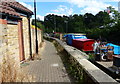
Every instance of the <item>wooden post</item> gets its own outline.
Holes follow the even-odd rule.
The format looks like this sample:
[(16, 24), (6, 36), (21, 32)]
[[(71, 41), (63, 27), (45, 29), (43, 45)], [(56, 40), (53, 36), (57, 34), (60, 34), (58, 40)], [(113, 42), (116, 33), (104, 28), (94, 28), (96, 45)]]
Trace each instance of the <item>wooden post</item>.
[(60, 40), (64, 40), (62, 38), (62, 33), (60, 33)]

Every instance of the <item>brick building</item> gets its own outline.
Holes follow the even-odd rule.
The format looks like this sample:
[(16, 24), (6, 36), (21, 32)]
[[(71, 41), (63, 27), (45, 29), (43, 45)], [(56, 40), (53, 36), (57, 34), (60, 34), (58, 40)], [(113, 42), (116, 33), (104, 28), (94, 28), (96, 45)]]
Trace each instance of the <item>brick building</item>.
[[(18, 2), (14, 0), (3, 0), (0, 4), (0, 31), (1, 29), (0, 34), (0, 61), (2, 61), (2, 58), (5, 56), (10, 56), (16, 59), (17, 60), (22, 61), (26, 59), (27, 59), (32, 56), (33, 53), (31, 52), (35, 49), (34, 48), (35, 41), (31, 39), (34, 38), (34, 34), (33, 36), (31, 30), (34, 30), (30, 28), (32, 27), (31, 26), (30, 19), (33, 14), (33, 12), (22, 5)], [(33, 49), (32, 47), (33, 45)]]

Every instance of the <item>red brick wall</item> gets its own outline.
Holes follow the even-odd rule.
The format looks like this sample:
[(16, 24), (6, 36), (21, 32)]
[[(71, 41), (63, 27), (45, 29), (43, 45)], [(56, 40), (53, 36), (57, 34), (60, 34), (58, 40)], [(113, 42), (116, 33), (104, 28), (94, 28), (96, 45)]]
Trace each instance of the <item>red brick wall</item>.
[(1, 19), (0, 20), (0, 24), (7, 24), (7, 20)]

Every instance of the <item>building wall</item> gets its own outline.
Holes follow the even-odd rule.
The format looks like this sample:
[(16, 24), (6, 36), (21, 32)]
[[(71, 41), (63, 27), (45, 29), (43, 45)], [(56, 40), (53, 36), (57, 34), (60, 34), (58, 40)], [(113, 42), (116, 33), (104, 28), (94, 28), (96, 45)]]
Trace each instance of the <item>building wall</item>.
[(7, 24), (0, 24), (0, 64), (2, 61), (4, 56), (6, 56), (7, 46), (7, 31), (8, 27), (7, 29)]
[(0, 24), (7, 24), (7, 21), (3, 19), (0, 19)]
[[(31, 30), (32, 38), (31, 36), (32, 42), (32, 47), (33, 57), (36, 52), (36, 38), (35, 27), (31, 26)], [(42, 34), (41, 30), (37, 29), (37, 35), (38, 39), (37, 37), (38, 43), (38, 47), (40, 47), (40, 43), (42, 42)]]
[(34, 55), (36, 53), (36, 49), (35, 38), (35, 29), (32, 28), (32, 25), (31, 27), (31, 31), (32, 37), (31, 35), (32, 45), (32, 54)]
[(23, 28), (23, 32), (24, 46), (24, 50), (25, 54), (24, 52), (25, 56), (25, 59), (28, 59), (30, 56), (30, 52), (29, 39), (29, 32), (28, 21), (27, 17), (21, 16), (22, 20)]
[(19, 46), (18, 33), (18, 25), (7, 24), (8, 29), (7, 30), (7, 47), (8, 45), (7, 52), (8, 56), (12, 56), (10, 57), (15, 58), (16, 61), (20, 61), (19, 56)]
[(42, 31), (40, 30), (38, 30), (38, 46), (40, 46), (40, 44), (42, 41)]
[[(20, 45), (19, 43), (20, 39), (18, 34), (19, 34), (18, 30), (19, 26), (19, 24), (17, 25), (9, 24), (8, 25), (6, 20), (1, 20), (0, 18), (0, 30), (1, 28), (0, 35), (0, 62), (2, 61), (3, 57), (8, 56), (9, 56), (13, 58), (15, 58), (16, 61), (20, 62), (20, 48), (19, 44)], [(22, 16), (22, 22), (23, 34), (24, 50), (25, 60), (27, 60), (30, 56), (30, 48), (29, 43), (30, 45), (29, 36), (29, 31), (28, 24), (28, 20), (27, 18)], [(32, 55), (34, 55), (36, 51), (36, 47), (35, 28), (32, 28), (31, 26), (31, 39), (32, 43), (31, 41), (32, 49)], [(41, 35), (42, 37), (41, 32), (41, 30), (37, 30), (38, 32), (38, 44), (39, 46), (42, 40)]]
[(0, 30), (1, 28), (0, 35), (0, 63), (2, 63), (4, 57), (8, 57), (13, 58), (17, 61), (19, 61), (19, 50), (18, 35), (18, 25), (7, 24), (7, 21), (5, 20), (1, 20), (0, 25)]

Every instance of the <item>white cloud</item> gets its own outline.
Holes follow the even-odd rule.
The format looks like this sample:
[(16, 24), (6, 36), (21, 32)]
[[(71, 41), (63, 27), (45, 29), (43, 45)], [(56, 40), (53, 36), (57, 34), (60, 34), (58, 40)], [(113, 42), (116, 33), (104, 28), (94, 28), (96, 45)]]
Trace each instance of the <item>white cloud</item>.
[(34, 12), (34, 7), (30, 5), (23, 2), (18, 2), (21, 4), (26, 7), (30, 10)]
[[(56, 8), (58, 9), (52, 10), (50, 11), (54, 12), (50, 14), (55, 14), (63, 16), (64, 15), (71, 15), (73, 13), (73, 9), (71, 8), (67, 8), (69, 7), (62, 5), (60, 5)], [(51, 13), (46, 13), (49, 14)]]
[(120, 1), (120, 0), (109, 0), (115, 2), (116, 2)]
[(73, 9), (71, 7), (68, 11), (68, 15), (71, 15), (73, 13)]
[[(36, 15), (36, 19), (38, 19), (38, 18), (42, 21), (44, 21), (44, 16), (38, 15)], [(35, 19), (35, 15), (34, 17), (33, 15), (31, 19)]]
[(87, 7), (80, 11), (82, 14), (89, 13), (95, 14), (94, 15), (98, 13), (101, 9), (96, 8), (92, 7)]
[[(98, 0), (66, 0), (70, 3), (78, 6), (78, 8), (82, 8), (83, 9), (79, 11), (83, 14), (88, 13), (90, 13), (95, 14), (99, 12), (100, 11), (105, 10), (108, 6), (112, 6), (110, 4), (106, 4), (105, 2), (101, 0), (102, 1)], [(110, 0), (112, 1), (114, 0)]]
[(38, 15), (36, 15), (36, 17), (43, 21), (44, 21), (44, 16)]

